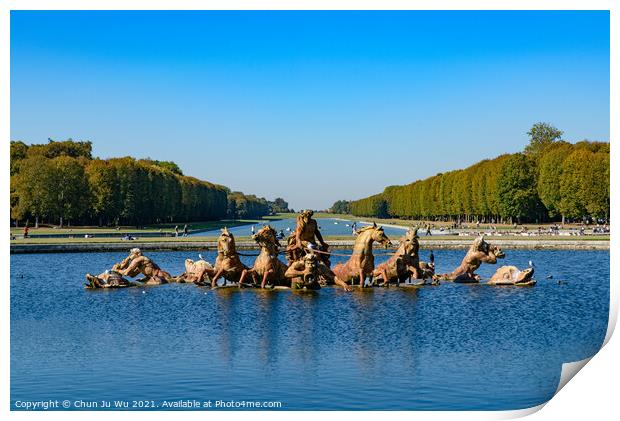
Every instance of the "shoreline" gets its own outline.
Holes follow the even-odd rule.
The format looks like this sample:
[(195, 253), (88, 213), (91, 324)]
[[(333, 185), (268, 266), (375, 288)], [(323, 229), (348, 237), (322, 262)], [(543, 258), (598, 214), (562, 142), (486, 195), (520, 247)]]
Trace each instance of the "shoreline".
[[(55, 244), (10, 244), (10, 254), (63, 253), (100, 252), (109, 252), (126, 251), (135, 247), (148, 251), (181, 251), (186, 250), (215, 251), (217, 247), (217, 241), (153, 242), (145, 242), (137, 240), (118, 243), (77, 243)], [(564, 240), (508, 239), (504, 241), (490, 240), (504, 249), (536, 249), (559, 250), (610, 250), (610, 240)], [(467, 249), (472, 243), (472, 238), (451, 240), (443, 239), (428, 239), (420, 238), (420, 249)], [(325, 239), (332, 249), (352, 249), (354, 240), (331, 240)], [(239, 241), (236, 245), (239, 250), (257, 249), (256, 243), (252, 241)]]

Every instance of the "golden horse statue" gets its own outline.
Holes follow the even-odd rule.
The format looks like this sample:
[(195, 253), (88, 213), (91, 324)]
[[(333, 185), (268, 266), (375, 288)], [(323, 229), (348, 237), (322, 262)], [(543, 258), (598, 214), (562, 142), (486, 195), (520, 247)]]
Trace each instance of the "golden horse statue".
[[(357, 237), (354, 245), (352, 254), (347, 262), (336, 265), (332, 270), (336, 276), (335, 280), (336, 284), (341, 285), (346, 290), (350, 290), (348, 283), (354, 283), (358, 278), (360, 287), (364, 287), (365, 279), (373, 274), (375, 268), (374, 263), (374, 256), (372, 250), (374, 242), (378, 242), (387, 248), (392, 244), (388, 237), (386, 236), (382, 227), (378, 227), (374, 222), (372, 226), (365, 227), (357, 231)], [(387, 275), (383, 274), (383, 279), (387, 279)]]
[(217, 250), (218, 254), (213, 269), (206, 269), (207, 274), (211, 280), (211, 288), (216, 288), (220, 277), (224, 277), (224, 286), (228, 280), (235, 283), (240, 281), (243, 271), (248, 269), (241, 261), (236, 250), (235, 240), (233, 234), (229, 232), (225, 226), (221, 231), (217, 244)]
[(389, 286), (390, 281), (398, 283), (413, 279), (424, 279), (431, 278), (434, 273), (434, 262), (427, 263), (419, 261), (419, 253), (418, 228), (410, 229), (399, 239), (399, 246), (393, 256), (385, 262), (377, 266), (373, 273), (373, 284), (378, 279), (382, 279), (385, 286)]
[(239, 283), (240, 288), (247, 275), (254, 277), (257, 276), (261, 279), (260, 287), (264, 289), (268, 281), (272, 286), (290, 286), (290, 280), (285, 275), (288, 267), (278, 259), (280, 244), (276, 237), (277, 233), (271, 226), (266, 225), (251, 237), (259, 244), (260, 252), (256, 259), (252, 269), (243, 270)]

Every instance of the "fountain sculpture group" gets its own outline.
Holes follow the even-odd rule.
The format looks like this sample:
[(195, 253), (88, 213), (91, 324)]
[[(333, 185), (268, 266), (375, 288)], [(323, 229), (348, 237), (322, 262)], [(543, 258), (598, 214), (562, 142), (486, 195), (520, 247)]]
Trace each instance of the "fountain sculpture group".
[[(288, 264), (283, 263), (279, 257), (281, 246), (275, 230), (267, 224), (252, 236), (260, 250), (252, 267), (248, 267), (242, 262), (236, 249), (234, 236), (227, 228), (223, 228), (217, 242), (217, 257), (213, 266), (201, 257), (196, 261), (186, 259), (184, 273), (173, 277), (135, 247), (125, 259), (100, 275), (86, 274), (87, 289), (118, 288), (142, 285), (156, 285), (173, 282), (187, 283), (218, 288), (218, 280), (223, 279), (223, 286), (273, 288), (287, 288), (313, 290), (329, 285), (338, 285), (348, 292), (357, 284), (361, 289), (366, 286), (415, 285), (438, 285), (441, 280), (466, 283), (477, 283), (482, 279), (474, 272), (484, 263), (494, 264), (506, 255), (499, 247), (489, 244), (482, 236), (475, 239), (461, 263), (452, 273), (435, 275), (435, 264), (432, 255), (429, 262), (420, 261), (417, 229), (409, 229), (400, 239), (397, 249), (386, 262), (375, 266), (373, 248), (375, 241), (388, 249), (392, 244), (382, 228), (374, 224), (358, 230), (352, 253), (347, 261), (331, 267), (329, 246), (324, 240), (311, 210), (305, 210), (297, 218), (296, 230), (288, 239), (284, 253)], [(487, 283), (491, 285), (507, 285), (530, 286), (536, 283), (532, 279), (535, 269), (531, 266), (521, 271), (514, 266), (501, 266)], [(133, 278), (141, 274), (142, 278), (130, 282), (126, 277)]]

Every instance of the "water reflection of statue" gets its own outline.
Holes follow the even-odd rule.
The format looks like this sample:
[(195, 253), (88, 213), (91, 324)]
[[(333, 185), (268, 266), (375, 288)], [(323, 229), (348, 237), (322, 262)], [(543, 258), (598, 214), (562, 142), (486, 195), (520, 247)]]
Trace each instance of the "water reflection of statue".
[(328, 249), (329, 251), (329, 246), (324, 240), (321, 234), (316, 221), (312, 218), (313, 214), (313, 210), (304, 210), (298, 216), (296, 222), (297, 223), (295, 231), (289, 238), (286, 253), (289, 264), (302, 258), (307, 253), (307, 249), (312, 249), (317, 250), (321, 261), (329, 267), (330, 265)]

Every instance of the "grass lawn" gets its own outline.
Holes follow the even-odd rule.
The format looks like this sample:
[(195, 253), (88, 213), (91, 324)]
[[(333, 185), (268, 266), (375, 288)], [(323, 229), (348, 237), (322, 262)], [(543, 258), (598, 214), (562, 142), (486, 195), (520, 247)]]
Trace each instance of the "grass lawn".
[[(119, 233), (131, 232), (132, 233), (149, 232), (153, 233), (158, 232), (174, 232), (174, 227), (178, 226), (181, 233), (185, 223), (173, 223), (171, 224), (165, 224), (151, 225), (137, 230), (135, 226), (122, 226), (118, 229), (111, 227), (81, 226), (58, 228), (49, 227), (29, 228), (29, 234), (76, 234)], [(247, 224), (258, 223), (260, 220), (252, 219), (241, 219), (239, 220), (224, 220), (212, 221), (194, 222), (188, 223), (188, 227), (191, 231), (200, 230), (213, 230), (225, 227), (233, 227)], [(11, 234), (18, 235), (23, 234), (24, 227), (15, 228), (11, 226)], [(280, 219), (276, 215), (269, 219)]]

